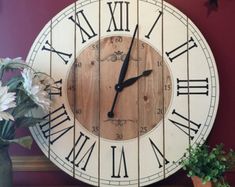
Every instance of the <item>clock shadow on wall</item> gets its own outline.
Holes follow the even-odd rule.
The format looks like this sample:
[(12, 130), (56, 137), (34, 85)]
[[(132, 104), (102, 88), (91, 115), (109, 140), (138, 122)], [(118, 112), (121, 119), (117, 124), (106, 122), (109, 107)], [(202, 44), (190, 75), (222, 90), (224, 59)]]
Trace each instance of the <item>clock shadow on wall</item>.
[[(157, 183), (157, 185), (164, 184), (175, 184), (175, 182), (176, 180), (178, 184), (189, 184), (190, 182), (190, 180), (189, 179), (185, 177), (185, 173), (180, 171), (176, 174), (175, 174), (167, 179), (159, 183)], [(68, 184), (69, 183), (74, 184), (80, 184), (81, 182), (76, 181), (78, 180), (71, 179), (67, 176), (66, 175), (62, 177), (64, 177), (65, 181), (69, 180)], [(58, 11), (56, 10), (54, 14), (50, 13), (53, 15), (60, 10), (62, 10), (64, 6), (69, 4), (69, 3), (61, 1), (59, 4), (61, 3), (61, 7), (58, 6)], [(37, 150), (33, 150), (31, 151), (35, 153), (28, 153), (33, 155), (39, 153), (39, 151)], [(34, 36), (31, 37), (32, 40), (27, 42), (28, 48), (32, 43), (33, 39), (32, 39)], [(15, 153), (18, 154), (22, 154), (22, 150), (19, 150), (18, 147)], [(23, 52), (22, 54), (27, 55), (27, 52)], [(37, 32), (38, 34), (38, 29), (36, 32), (35, 30), (35, 37)], [(52, 177), (56, 179), (57, 178), (55, 174), (55, 177)], [(40, 27), (44, 26), (43, 25), (42, 23)], [(64, 174), (59, 174), (59, 176), (63, 175)], [(156, 183), (155, 185), (153, 184), (152, 186), (156, 186)], [(19, 56), (23, 56), (21, 55), (16, 55)], [(47, 22), (47, 21), (48, 20), (44, 21)], [(24, 43), (23, 40), (22, 43)], [(52, 17), (51, 15), (50, 17)], [(10, 45), (9, 43), (8, 45)], [(14, 57), (13, 55), (12, 57)], [(23, 131), (22, 133), (24, 133)], [(36, 147), (35, 149), (37, 149)], [(14, 153), (14, 150), (13, 151)]]

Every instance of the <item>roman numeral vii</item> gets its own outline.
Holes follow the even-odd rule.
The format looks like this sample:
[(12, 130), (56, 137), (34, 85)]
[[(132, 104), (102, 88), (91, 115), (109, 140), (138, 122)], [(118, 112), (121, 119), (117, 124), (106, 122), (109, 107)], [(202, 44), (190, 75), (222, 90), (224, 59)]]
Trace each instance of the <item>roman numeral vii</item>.
[(86, 168), (96, 144), (96, 142), (90, 142), (90, 138), (83, 133), (81, 131), (80, 134), (76, 141), (74, 146), (71, 150), (66, 158), (67, 161), (69, 161), (77, 167), (81, 167), (82, 170), (86, 171)]

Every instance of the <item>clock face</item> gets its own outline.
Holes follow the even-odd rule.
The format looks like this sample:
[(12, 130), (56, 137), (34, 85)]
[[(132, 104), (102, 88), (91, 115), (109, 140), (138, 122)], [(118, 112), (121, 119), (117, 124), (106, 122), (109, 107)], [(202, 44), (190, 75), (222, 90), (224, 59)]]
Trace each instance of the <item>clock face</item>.
[(97, 1), (81, 0), (64, 9), (47, 24), (38, 36), (29, 53), (27, 61), (33, 67), (52, 76), (55, 81), (50, 94), (53, 101), (49, 114), (43, 114), (37, 110), (33, 114), (44, 118), (46, 121), (31, 129), (32, 134), (41, 149), (49, 159), (65, 172), (82, 181), (95, 186), (144, 186), (154, 183), (170, 176), (181, 168), (180, 163), (187, 149), (190, 144), (203, 143), (212, 128), (218, 105), (219, 91), (218, 76), (214, 58), (209, 47), (201, 33), (192, 22), (178, 10), (167, 3), (155, 0), (122, 1), (106, 0)]
[[(111, 36), (94, 43), (84, 49), (78, 56), (74, 64), (71, 66), (67, 80), (67, 92), (70, 108), (75, 116), (75, 120), (96, 136), (100, 135), (102, 138), (119, 141), (132, 139), (138, 137), (138, 130), (140, 127), (140, 136), (145, 134), (157, 127), (163, 116), (158, 111), (162, 106), (162, 98), (163, 92), (162, 79), (163, 75), (160, 63), (162, 59), (161, 55), (150, 45), (137, 39), (134, 43), (133, 49), (138, 49), (137, 45), (142, 46), (137, 50), (132, 51), (128, 69), (127, 80), (142, 74), (146, 70), (152, 70), (151, 74), (146, 77), (142, 77), (135, 83), (125, 88), (121, 91), (114, 111), (115, 115), (112, 119), (106, 115), (111, 108), (113, 99), (116, 92), (115, 87), (122, 66), (131, 41), (131, 37), (121, 36)], [(172, 96), (172, 83), (170, 71), (165, 62), (163, 62), (165, 67), (164, 72), (164, 87), (166, 87), (165, 98), (165, 108), (168, 109)], [(96, 48), (100, 45), (101, 50), (100, 61)], [(77, 91), (73, 90), (76, 86)], [(76, 102), (73, 101), (76, 96)]]

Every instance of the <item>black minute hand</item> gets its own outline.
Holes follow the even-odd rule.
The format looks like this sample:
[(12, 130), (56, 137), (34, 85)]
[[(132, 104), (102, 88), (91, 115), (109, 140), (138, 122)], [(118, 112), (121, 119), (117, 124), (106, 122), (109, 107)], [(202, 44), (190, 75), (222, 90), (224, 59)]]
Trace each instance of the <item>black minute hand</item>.
[[(138, 23), (135, 28), (134, 34), (133, 34), (131, 43), (125, 59), (124, 60), (123, 64), (120, 71), (118, 83), (116, 84), (121, 84), (125, 78), (127, 71), (130, 59), (131, 50), (134, 43), (134, 41), (137, 31), (138, 27)], [(114, 116), (114, 110), (116, 102), (118, 97), (119, 92), (120, 91), (116, 90), (116, 93), (113, 101), (111, 110), (107, 114), (109, 118), (113, 118)]]
[(119, 84), (117, 84), (115, 88), (119, 90), (125, 89), (124, 88), (132, 85), (138, 80), (142, 77), (146, 77), (150, 75), (152, 71), (153, 70), (147, 70), (142, 73), (142, 74), (135, 77), (133, 77), (124, 81), (123, 83)]
[(123, 64), (120, 71), (119, 77), (118, 84), (122, 83), (125, 78), (125, 76), (127, 72), (128, 66), (129, 64), (131, 51), (134, 41), (137, 31), (138, 27), (138, 23), (135, 28), (135, 29), (132, 39), (128, 52), (125, 59), (124, 60)]

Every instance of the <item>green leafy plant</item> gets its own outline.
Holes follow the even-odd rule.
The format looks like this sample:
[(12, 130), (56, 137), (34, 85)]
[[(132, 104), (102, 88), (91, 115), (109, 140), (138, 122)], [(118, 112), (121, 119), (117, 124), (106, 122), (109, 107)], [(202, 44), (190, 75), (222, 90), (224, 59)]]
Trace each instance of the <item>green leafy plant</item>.
[(225, 181), (224, 177), (224, 173), (229, 170), (235, 166), (235, 153), (232, 149), (227, 152), (224, 149), (224, 145), (222, 144), (217, 145), (213, 148), (208, 147), (210, 146), (204, 145), (206, 144), (202, 145), (197, 144), (195, 147), (191, 147), (188, 149), (189, 153), (188, 157), (185, 158), (182, 162), (183, 169), (187, 171), (189, 177), (196, 176), (197, 176), (201, 179), (204, 184), (209, 181), (213, 182), (216, 186), (217, 187), (230, 187), (230, 185)]
[(49, 87), (52, 81), (50, 77), (42, 73), (36, 71), (30, 67), (22, 60), (20, 58), (12, 59), (7, 58), (3, 59), (0, 58), (0, 149), (10, 145), (12, 143), (16, 143), (26, 148), (30, 148), (32, 143), (32, 138), (29, 136), (19, 138), (15, 138), (15, 133), (18, 128), (22, 128), (29, 127), (35, 125), (44, 119), (34, 117), (29, 115), (31, 111), (35, 109), (40, 108), (45, 111), (48, 111), (50, 106), (50, 101), (48, 93)]

